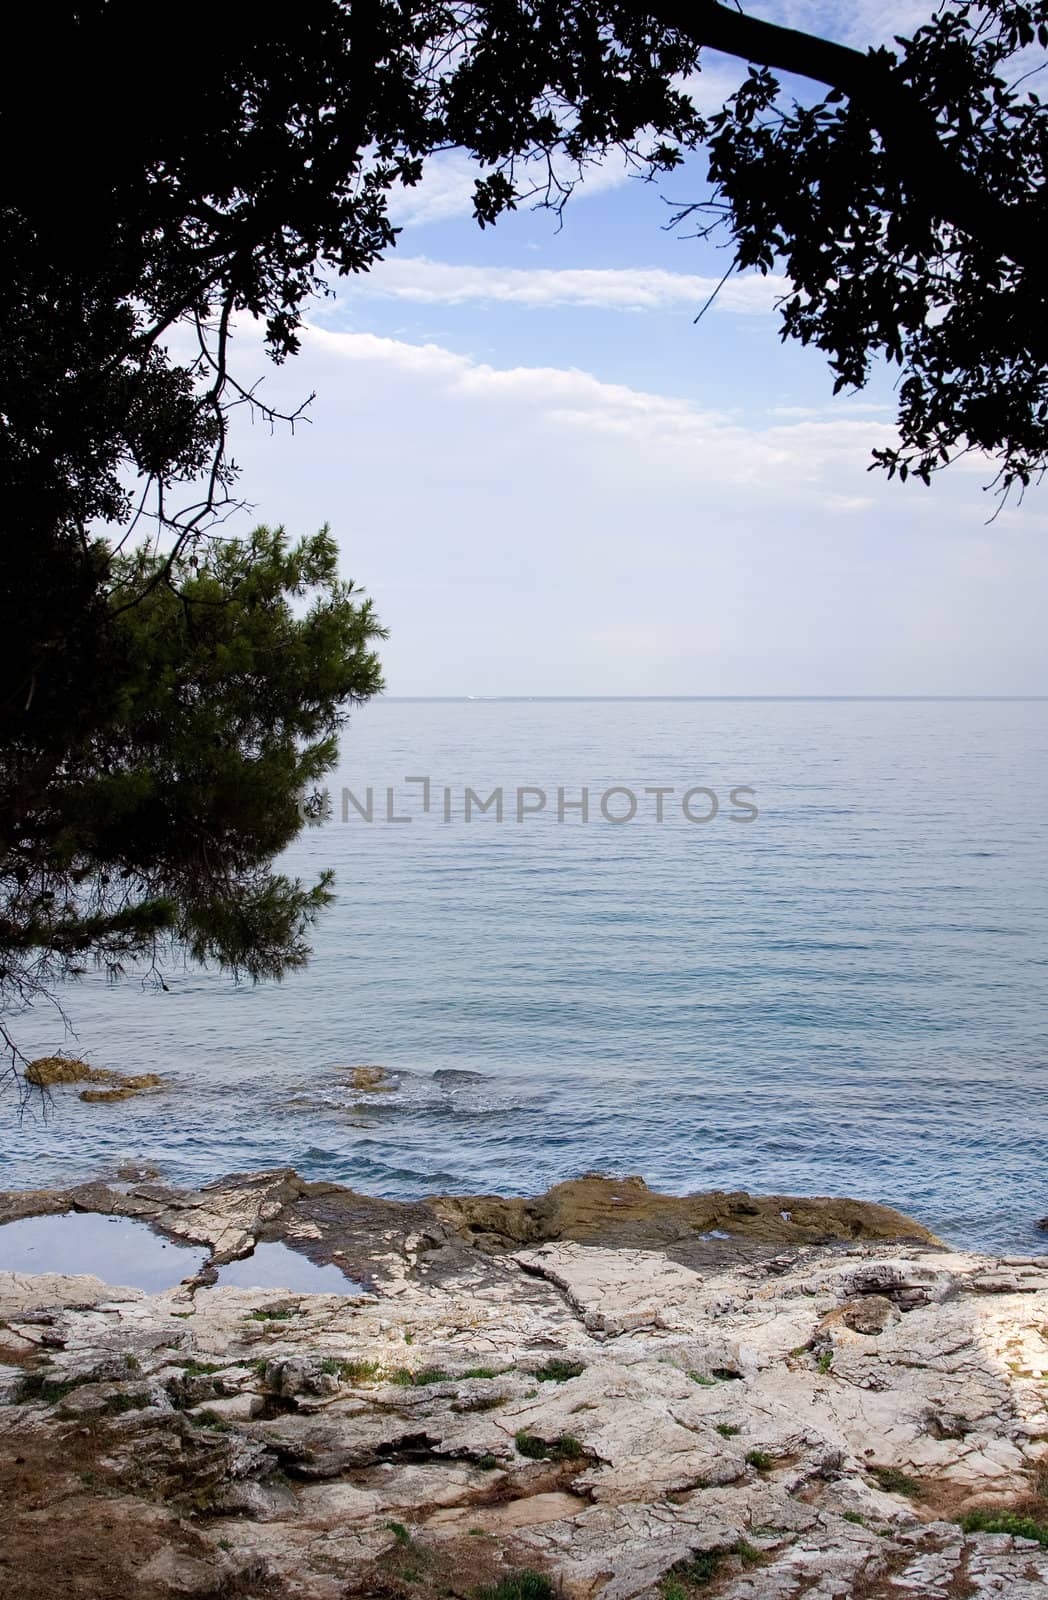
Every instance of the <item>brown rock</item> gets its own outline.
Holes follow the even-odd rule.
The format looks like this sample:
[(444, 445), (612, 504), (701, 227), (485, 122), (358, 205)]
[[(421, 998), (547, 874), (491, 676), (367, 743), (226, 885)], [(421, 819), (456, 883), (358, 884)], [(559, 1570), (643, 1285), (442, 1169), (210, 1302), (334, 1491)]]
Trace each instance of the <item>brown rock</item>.
[(115, 1074), (106, 1074), (106, 1079), (111, 1081), (114, 1086), (104, 1089), (93, 1089), (81, 1091), (79, 1098), (87, 1103), (101, 1103), (122, 1101), (132, 1097), (143, 1089), (160, 1086), (163, 1080), (157, 1074), (147, 1073), (138, 1075), (126, 1076)]
[(349, 1069), (346, 1081), (348, 1087), (361, 1092), (390, 1092), (393, 1086), (390, 1080), (390, 1075), (383, 1067), (371, 1065), (359, 1065)]
[(107, 1087), (81, 1091), (80, 1099), (92, 1103), (123, 1100), (140, 1090), (159, 1086), (163, 1080), (154, 1073), (127, 1075), (91, 1066), (82, 1059), (50, 1056), (37, 1059), (30, 1063), (25, 1072), (26, 1082), (38, 1087), (84, 1082)]
[(114, 1075), (102, 1069), (93, 1068), (83, 1060), (58, 1056), (49, 1056), (36, 1059), (29, 1064), (25, 1073), (26, 1081), (38, 1087), (46, 1087), (61, 1083), (112, 1081)]
[(438, 1217), (480, 1248), (505, 1249), (564, 1240), (615, 1247), (668, 1248), (681, 1260), (697, 1245), (742, 1239), (764, 1245), (796, 1245), (853, 1239), (879, 1240), (906, 1239), (932, 1244), (940, 1242), (923, 1226), (891, 1208), (857, 1200), (750, 1195), (745, 1192), (710, 1192), (680, 1197), (653, 1192), (640, 1176), (615, 1179), (590, 1174), (561, 1183), (534, 1199), (493, 1196), (438, 1197), (431, 1202)]
[(883, 1333), (889, 1322), (897, 1318), (898, 1314), (891, 1301), (884, 1296), (873, 1294), (846, 1303), (841, 1312), (841, 1320), (846, 1327), (858, 1333), (874, 1336)]

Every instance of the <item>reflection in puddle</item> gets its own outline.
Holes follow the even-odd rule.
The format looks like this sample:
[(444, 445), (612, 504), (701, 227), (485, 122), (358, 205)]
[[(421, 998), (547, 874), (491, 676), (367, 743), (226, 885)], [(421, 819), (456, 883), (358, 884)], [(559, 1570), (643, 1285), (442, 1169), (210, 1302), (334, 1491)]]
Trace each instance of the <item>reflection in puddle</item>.
[(143, 1224), (127, 1218), (90, 1213), (65, 1213), (27, 1218), (0, 1225), (0, 1270), (24, 1273), (91, 1274), (114, 1286), (127, 1286), (154, 1292), (170, 1288), (198, 1272), (210, 1253), (200, 1248), (177, 1245), (160, 1237)]
[(218, 1269), (217, 1286), (233, 1286), (245, 1288), (281, 1288), (304, 1293), (331, 1293), (343, 1295), (354, 1295), (368, 1292), (361, 1283), (347, 1277), (334, 1265), (316, 1265), (304, 1255), (279, 1242), (258, 1243), (250, 1257), (228, 1263)]

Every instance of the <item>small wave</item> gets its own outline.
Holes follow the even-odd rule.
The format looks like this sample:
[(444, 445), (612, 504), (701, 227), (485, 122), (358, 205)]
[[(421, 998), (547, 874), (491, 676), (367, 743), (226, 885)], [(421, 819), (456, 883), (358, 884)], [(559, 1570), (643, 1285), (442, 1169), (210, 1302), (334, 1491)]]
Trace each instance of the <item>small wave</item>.
[(361, 1096), (350, 1101), (332, 1103), (332, 1109), (352, 1118), (352, 1125), (367, 1127), (379, 1121), (385, 1122), (405, 1118), (421, 1117), (430, 1122), (503, 1120), (510, 1117), (535, 1115), (543, 1109), (537, 1104), (510, 1100), (468, 1099), (461, 1095), (388, 1095), (382, 1098)]

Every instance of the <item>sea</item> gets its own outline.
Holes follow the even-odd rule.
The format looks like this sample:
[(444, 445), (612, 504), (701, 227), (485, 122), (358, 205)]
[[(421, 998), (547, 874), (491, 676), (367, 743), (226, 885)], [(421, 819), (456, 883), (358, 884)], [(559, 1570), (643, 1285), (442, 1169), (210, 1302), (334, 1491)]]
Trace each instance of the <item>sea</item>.
[[(181, 1184), (280, 1165), (390, 1198), (475, 1191), (530, 1195), (582, 1172), (641, 1175), (652, 1187), (677, 1194), (709, 1189), (867, 1198), (903, 1209), (955, 1244), (1011, 1254), (1048, 1251), (1038, 1223), (1048, 1206), (1048, 704), (1037, 699), (477, 699), (381, 699), (352, 714), (321, 820), (306, 828), (281, 867), (304, 880), (332, 868), (338, 897), (314, 928), (312, 960), (281, 982), (251, 983), (181, 965), (111, 978), (95, 970), (9, 1023), (27, 1056), (63, 1051), (120, 1071), (161, 1073), (165, 1088), (118, 1104), (83, 1104), (74, 1088), (22, 1104), (10, 1085), (0, 1101), (0, 1188), (36, 1187), (110, 1176), (129, 1163)], [(353, 1067), (384, 1068), (379, 1089), (353, 1087)]]

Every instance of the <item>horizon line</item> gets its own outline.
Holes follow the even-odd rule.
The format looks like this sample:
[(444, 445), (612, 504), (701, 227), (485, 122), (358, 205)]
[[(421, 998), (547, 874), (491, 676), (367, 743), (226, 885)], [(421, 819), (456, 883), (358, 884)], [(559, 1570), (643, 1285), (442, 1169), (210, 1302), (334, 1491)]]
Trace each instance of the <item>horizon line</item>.
[(720, 694), (627, 694), (599, 695), (579, 693), (570, 694), (388, 694), (379, 692), (375, 699), (406, 703), (505, 703), (636, 702), (783, 702), (988, 703), (1032, 703), (1048, 701), (1048, 694)]

